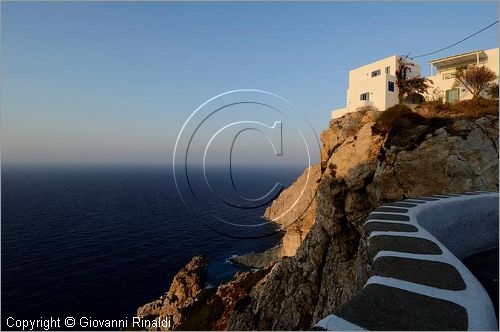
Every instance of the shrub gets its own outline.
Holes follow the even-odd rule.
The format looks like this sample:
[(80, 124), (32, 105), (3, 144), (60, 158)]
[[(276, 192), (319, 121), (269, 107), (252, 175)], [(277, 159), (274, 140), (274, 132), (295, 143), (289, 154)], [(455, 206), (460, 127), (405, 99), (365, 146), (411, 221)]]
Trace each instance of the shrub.
[(499, 110), (497, 101), (481, 98), (476, 99), (478, 100), (465, 100), (460, 102), (453, 105), (454, 108), (458, 108), (458, 112), (462, 111), (463, 115), (466, 117), (478, 118), (487, 115), (498, 115)]
[(438, 117), (426, 118), (419, 114), (412, 111), (406, 105), (396, 105), (383, 112), (372, 128), (372, 133), (386, 134), (386, 140), (384, 144), (385, 149), (393, 146), (400, 147), (410, 151), (417, 147), (425, 140), (428, 135), (433, 133), (437, 129), (445, 126), (452, 120)]
[(453, 104), (447, 103), (443, 103), (425, 102), (419, 107), (415, 111), (421, 115), (428, 118), (436, 117), (453, 119), (460, 118), (478, 118), (487, 115), (498, 115), (499, 110), (498, 99), (487, 99), (481, 97), (474, 99), (464, 100)]
[(421, 123), (424, 118), (420, 115), (416, 113), (412, 112), (412, 110), (405, 105), (398, 104), (384, 111), (378, 118), (372, 128), (372, 132), (376, 134), (386, 134), (393, 130), (397, 130), (402, 129), (407, 126), (412, 124)]
[(414, 111), (415, 112), (427, 118), (429, 118), (439, 116), (439, 112), (443, 107), (443, 103), (438, 101), (424, 101), (423, 103), (415, 108)]
[(356, 108), (356, 112), (363, 112), (374, 111), (378, 111), (378, 109), (374, 106), (360, 106)]
[(436, 116), (440, 117), (449, 118), (478, 118), (487, 115), (498, 115), (499, 109), (498, 102), (497, 100), (485, 99), (480, 97), (475, 100), (474, 99), (466, 100), (461, 101), (453, 104), (447, 103), (437, 105)]
[(497, 100), (499, 99), (499, 84), (497, 83), (493, 83), (488, 86), (487, 91), (488, 96), (490, 99)]
[(432, 89), (427, 100), (422, 103), (417, 111), (420, 114), (427, 117), (433, 117), (438, 115), (438, 110), (440, 106), (444, 103), (444, 93), (440, 88), (436, 87)]
[[(490, 99), (479, 98), (477, 99), (466, 100), (453, 104), (445, 103), (436, 105), (437, 110), (436, 115), (424, 116), (418, 113), (412, 111), (406, 105), (397, 105), (392, 107), (381, 113), (372, 127), (372, 134), (386, 135), (386, 140), (384, 144), (386, 148), (393, 146), (404, 147), (410, 150), (418, 146), (426, 138), (428, 134), (432, 134), (436, 129), (448, 126), (455, 119), (462, 119), (479, 118), (486, 115), (494, 115), (498, 116), (499, 109), (498, 102)], [(419, 113), (426, 110), (416, 109)]]
[(435, 104), (442, 104), (444, 101), (444, 94), (443, 90), (438, 87), (434, 87), (431, 91), (429, 98), (429, 102), (431, 102)]

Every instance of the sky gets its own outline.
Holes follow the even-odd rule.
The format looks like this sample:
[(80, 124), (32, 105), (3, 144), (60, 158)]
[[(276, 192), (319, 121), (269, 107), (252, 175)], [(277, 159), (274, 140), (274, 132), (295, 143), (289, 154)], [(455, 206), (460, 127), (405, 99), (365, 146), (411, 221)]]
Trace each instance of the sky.
[[(306, 116), (317, 135), (327, 127), (332, 109), (344, 107), (349, 70), (393, 54), (417, 55), (439, 49), (459, 40), (498, 19), (498, 2), (476, 2), (397, 2), (231, 3), (223, 2), (201, 3), (147, 2), (2, 2), (1, 15), (2, 70), (1, 109), (2, 164), (170, 164), (177, 136), (187, 118), (204, 102), (224, 92), (237, 89), (256, 89), (271, 92), (288, 100)], [(424, 75), (429, 73), (428, 60), (472, 50), (498, 47), (499, 34), (496, 26), (452, 48), (430, 57), (418, 59)], [(269, 147), (260, 152), (267, 140), (250, 133), (239, 140), (239, 163), (266, 164)], [(295, 163), (303, 162), (302, 150), (286, 162)], [(242, 119), (251, 121), (252, 113), (250, 109)], [(296, 147), (288, 145), (288, 153)]]

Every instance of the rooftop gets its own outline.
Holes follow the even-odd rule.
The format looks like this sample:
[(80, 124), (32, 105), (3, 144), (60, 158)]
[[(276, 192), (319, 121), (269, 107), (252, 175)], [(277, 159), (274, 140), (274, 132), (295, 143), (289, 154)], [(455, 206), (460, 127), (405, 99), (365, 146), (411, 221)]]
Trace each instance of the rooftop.
[(479, 58), (480, 60), (486, 58), (487, 56), (484, 50), (478, 50), (455, 55), (441, 58), (429, 61), (428, 63), (438, 68), (447, 67), (466, 62), (475, 61)]

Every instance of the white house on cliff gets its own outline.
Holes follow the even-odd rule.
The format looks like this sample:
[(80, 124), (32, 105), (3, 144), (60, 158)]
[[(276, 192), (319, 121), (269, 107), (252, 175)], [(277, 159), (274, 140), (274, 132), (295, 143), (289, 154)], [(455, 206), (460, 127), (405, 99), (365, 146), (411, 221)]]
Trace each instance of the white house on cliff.
[[(372, 106), (382, 111), (398, 103), (398, 91), (395, 73), (399, 56), (394, 55), (349, 71), (349, 85), (347, 90), (346, 107), (332, 111), (332, 118), (338, 118), (361, 107)], [(434, 82), (427, 95), (414, 95), (406, 98), (404, 102), (410, 104), (418, 104), (430, 97), (431, 90), (438, 89), (442, 91), (446, 101), (451, 103), (471, 98), (469, 91), (463, 87), (453, 87), (456, 70), (465, 68), (469, 66), (484, 66), (499, 74), (499, 48), (485, 50), (479, 50), (428, 61), (431, 67), (431, 76), (427, 77)], [(418, 63), (412, 61), (414, 65), (408, 77), (420, 75), (422, 69)]]

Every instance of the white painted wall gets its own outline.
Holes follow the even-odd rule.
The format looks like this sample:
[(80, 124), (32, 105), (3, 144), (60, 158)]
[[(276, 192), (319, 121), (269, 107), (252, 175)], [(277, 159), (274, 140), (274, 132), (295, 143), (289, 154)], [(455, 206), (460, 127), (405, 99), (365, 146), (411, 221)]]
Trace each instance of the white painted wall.
[[(349, 72), (349, 86), (346, 95), (346, 107), (332, 111), (332, 118), (337, 118), (347, 113), (355, 111), (360, 107), (371, 106), (375, 107), (380, 110), (384, 110), (397, 104), (398, 102), (398, 90), (396, 84), (396, 78), (395, 73), (397, 66), (398, 56), (394, 55), (383, 59), (358, 68), (354, 69)], [(420, 74), (420, 67), (417, 63), (413, 62), (414, 65), (411, 72), (408, 75), (412, 77)], [(360, 98), (362, 93), (369, 93), (369, 100), (365, 101)], [(394, 82), (394, 91), (388, 91), (388, 82)], [(380, 75), (372, 77), (372, 72), (380, 70)], [(388, 66), (388, 73), (385, 71)]]
[[(427, 101), (431, 98), (431, 94), (432, 88), (437, 87), (442, 91), (444, 98), (446, 90), (453, 89), (453, 85), (456, 79), (452, 78), (445, 78), (445, 75), (449, 74), (453, 74), (456, 72), (456, 68), (458, 67), (476, 64), (476, 61), (462, 63), (450, 68), (438, 69), (434, 69), (436, 75), (429, 76), (428, 78), (433, 81), (433, 86), (429, 89), (428, 94), (424, 95)], [(490, 69), (498, 75), (499, 75), (499, 48), (485, 50), (487, 58), (483, 59), (479, 62), (479, 66), (484, 66)], [(460, 90), (459, 95), (460, 100), (466, 100), (472, 98), (472, 94), (464, 87), (459, 87)], [(496, 81), (498, 84), (498, 77)]]
[(457, 258), (462, 258), (475, 253), (498, 247), (499, 241), (498, 237), (499, 231), (499, 225), (498, 221), (499, 211), (499, 198), (498, 194), (484, 194), (458, 199), (451, 199), (443, 200), (441, 205), (437, 203), (431, 204), (433, 209), (427, 208), (423, 208), (415, 214), (419, 224), (433, 235), (453, 253)]

